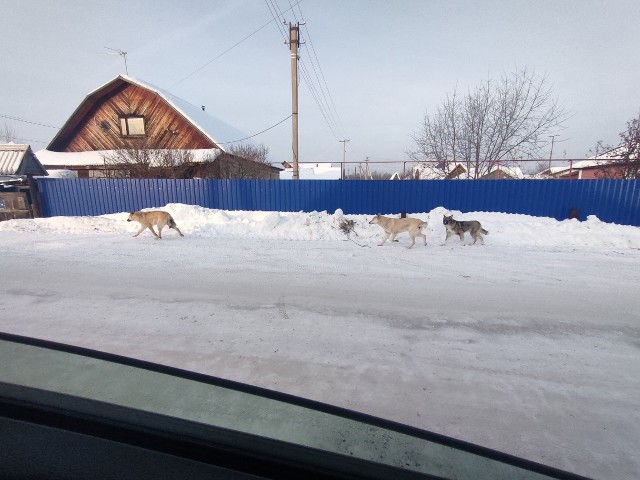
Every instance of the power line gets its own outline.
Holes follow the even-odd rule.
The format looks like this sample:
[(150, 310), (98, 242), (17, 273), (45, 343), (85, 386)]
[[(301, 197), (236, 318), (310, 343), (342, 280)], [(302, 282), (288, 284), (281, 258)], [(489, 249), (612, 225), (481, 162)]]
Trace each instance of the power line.
[[(283, 37), (285, 44), (288, 42), (288, 38), (286, 29), (284, 26), (285, 21), (284, 20), (283, 13), (281, 12), (277, 3), (275, 5), (273, 0), (265, 0), (273, 19), (280, 33)], [(277, 17), (282, 17), (282, 23)]]
[(41, 141), (39, 140), (27, 139), (19, 137), (13, 137), (17, 140), (33, 143), (44, 144), (48, 144), (48, 142)]
[(319, 109), (321, 114), (334, 137), (338, 140), (338, 136), (335, 132), (331, 123), (327, 117), (327, 113), (325, 113), (325, 109), (323, 105), (317, 92), (316, 87), (310, 78), (309, 73), (303, 61), (301, 59), (300, 63), (302, 76), (305, 80), (311, 94)]
[[(308, 28), (305, 29), (311, 47), (311, 51), (313, 54), (313, 58), (310, 57), (315, 73), (315, 66), (313, 62), (314, 57), (318, 67), (322, 80), (322, 84), (324, 84), (330, 103), (330, 105), (325, 96), (325, 101), (328, 107), (332, 107), (335, 114), (335, 118), (334, 121), (339, 130), (343, 133), (347, 133), (346, 132), (336, 108), (321, 65), (317, 55), (315, 49), (311, 36), (310, 32)], [(301, 10), (300, 6), (298, 4), (298, 8), (304, 23), (304, 17)], [(329, 112), (331, 113), (331, 108), (329, 108)], [(343, 135), (343, 138), (346, 138), (346, 135)], [(319, 79), (318, 75), (315, 76)], [(322, 95), (324, 96), (324, 90)]]
[(267, 131), (272, 129), (286, 121), (292, 117), (292, 115), (289, 115), (289, 116), (283, 119), (277, 123), (253, 135), (237, 140), (236, 140), (225, 142), (218, 143), (218, 145), (225, 145), (233, 143), (237, 143), (257, 136)]
[[(242, 43), (250, 38), (273, 22), (274, 20), (272, 19), (248, 35), (243, 38), (227, 49), (219, 54), (215, 57), (198, 68), (188, 75), (181, 79), (176, 82), (168, 88), (168, 91), (185, 80), (191, 77), (202, 70), (209, 65)], [(299, 0), (294, 6), (290, 7), (287, 11), (291, 9), (303, 1), (304, 0)]]
[[(321, 66), (309, 34), (309, 41), (311, 45), (313, 55), (309, 56), (311, 67), (311, 71), (306, 65), (306, 63), (300, 58), (300, 66), (301, 76), (307, 85), (310, 93), (333, 136), (339, 140), (339, 136), (336, 131), (346, 132), (336, 109)], [(286, 30), (280, 24), (276, 16), (283, 17), (283, 13), (278, 4), (277, 0), (264, 0), (286, 44), (287, 42)], [(298, 6), (302, 20), (301, 25), (305, 24), (299, 2), (293, 5), (289, 2), (290, 8), (284, 11), (291, 10), (295, 19), (298, 23), (298, 16), (295, 12), (294, 7)]]
[(0, 117), (5, 118), (12, 120), (31, 124), (41, 126), (57, 129), (58, 129), (59, 131), (60, 127), (58, 127), (42, 123), (27, 120), (12, 116), (3, 114), (0, 114)]

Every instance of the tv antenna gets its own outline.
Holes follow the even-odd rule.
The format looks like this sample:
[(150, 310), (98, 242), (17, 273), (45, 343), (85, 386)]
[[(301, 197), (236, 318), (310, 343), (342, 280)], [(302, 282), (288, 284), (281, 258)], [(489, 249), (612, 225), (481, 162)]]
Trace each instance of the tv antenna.
[(127, 52), (123, 51), (119, 49), (115, 49), (108, 47), (105, 46), (104, 48), (112, 51), (112, 53), (107, 52), (106, 55), (119, 55), (123, 57), (124, 59), (125, 67), (125, 71), (128, 76), (127, 57)]

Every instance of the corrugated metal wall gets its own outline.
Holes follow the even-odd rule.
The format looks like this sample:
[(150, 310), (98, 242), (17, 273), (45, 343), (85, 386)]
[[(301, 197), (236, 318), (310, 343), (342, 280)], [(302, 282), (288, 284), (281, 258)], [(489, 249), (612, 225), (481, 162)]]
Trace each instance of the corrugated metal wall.
[(606, 222), (640, 226), (640, 180), (547, 180), (355, 181), (332, 181), (226, 180), (204, 179), (196, 180), (126, 179), (56, 179), (42, 178), (37, 181), (41, 192), (44, 216), (70, 216), (97, 215), (164, 206), (168, 203), (181, 203), (226, 210), (307, 211), (334, 211), (339, 208), (347, 214), (362, 214), (412, 212), (426, 212), (440, 205), (450, 210), (471, 211), (489, 211), (525, 214), (565, 219), (571, 208), (577, 208), (581, 221), (591, 214)]

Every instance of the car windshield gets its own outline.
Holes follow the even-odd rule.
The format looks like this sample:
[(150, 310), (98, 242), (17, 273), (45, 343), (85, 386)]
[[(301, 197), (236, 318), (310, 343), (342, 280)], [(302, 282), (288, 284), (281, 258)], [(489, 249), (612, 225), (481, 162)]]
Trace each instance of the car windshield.
[[(440, 478), (475, 479), (538, 479), (557, 478), (564, 473), (472, 445), (426, 432), (314, 402), (249, 386), (126, 358), (78, 348), (7, 335), (0, 339), (0, 383), (3, 387), (3, 400), (37, 403), (48, 408), (70, 405), (51, 394), (119, 406), (142, 413), (151, 413), (254, 436), (364, 460)], [(91, 411), (108, 418), (110, 412), (94, 407)], [(86, 414), (89, 410), (85, 403), (75, 409)]]

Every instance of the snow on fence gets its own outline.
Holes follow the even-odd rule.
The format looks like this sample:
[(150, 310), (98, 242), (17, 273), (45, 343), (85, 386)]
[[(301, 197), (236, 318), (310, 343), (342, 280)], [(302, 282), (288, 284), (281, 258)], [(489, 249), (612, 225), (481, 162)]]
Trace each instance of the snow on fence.
[(303, 180), (298, 181), (191, 179), (179, 180), (157, 179), (70, 179), (38, 178), (38, 184), (41, 196), (43, 216), (91, 216), (165, 206), (170, 203), (180, 203), (224, 210), (309, 212), (314, 211), (327, 211), (331, 213), (340, 207), (345, 214), (406, 213), (427, 212), (439, 206), (464, 212), (486, 211), (524, 214), (562, 219), (568, 218), (573, 208), (581, 221), (591, 214), (606, 222), (640, 226), (640, 180), (419, 180), (401, 181), (331, 180), (325, 181)]

